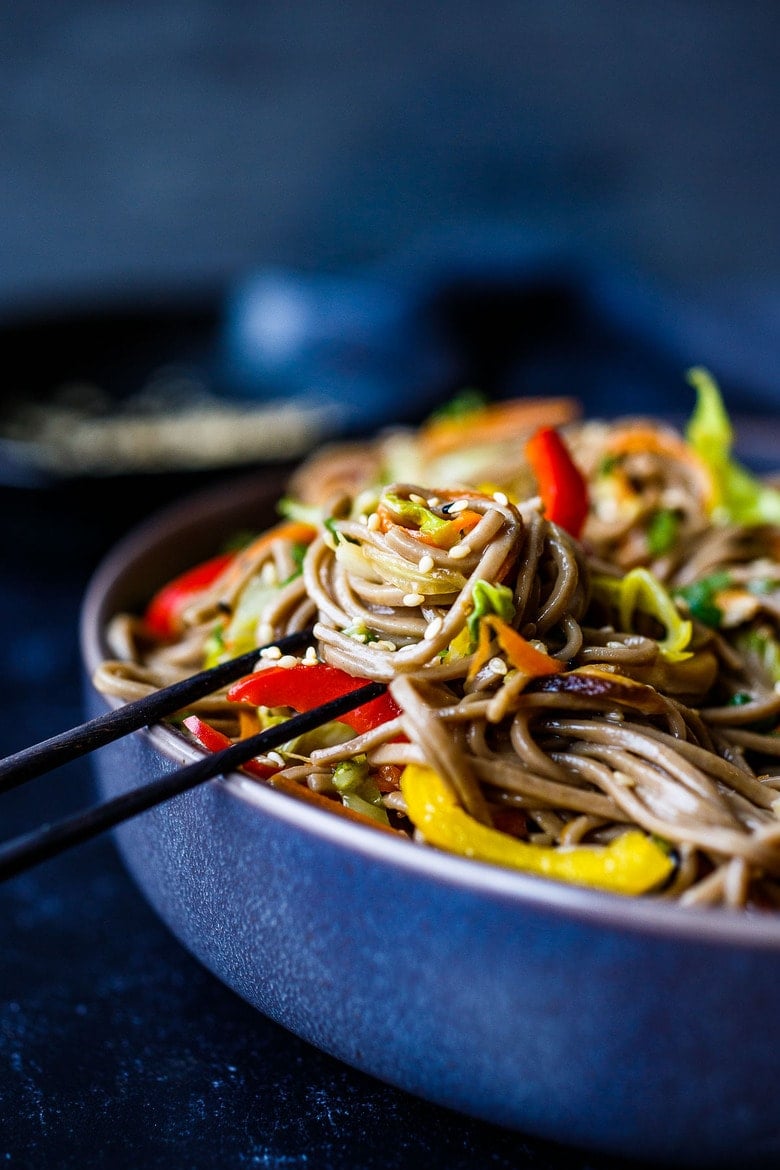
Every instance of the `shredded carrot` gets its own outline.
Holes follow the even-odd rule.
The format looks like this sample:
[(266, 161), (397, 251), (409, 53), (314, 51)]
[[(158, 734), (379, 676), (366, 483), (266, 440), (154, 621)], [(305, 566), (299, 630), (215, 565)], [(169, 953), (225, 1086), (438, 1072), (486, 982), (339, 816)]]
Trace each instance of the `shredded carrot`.
[(491, 657), (492, 641), (491, 633), (495, 635), (501, 649), (505, 654), (511, 666), (529, 678), (534, 678), (561, 672), (565, 669), (565, 664), (531, 645), (522, 635), (496, 614), (487, 614), (479, 622), (478, 642), (468, 673), (468, 681), (472, 680)]
[(539, 426), (561, 426), (580, 418), (581, 406), (575, 399), (566, 397), (554, 398), (530, 397), (493, 403), (466, 413), (460, 417), (432, 419), (421, 427), (419, 434), (420, 447), (424, 458), (434, 458), (464, 446), (506, 441), (524, 435)]
[(229, 590), (232, 585), (241, 580), (252, 567), (259, 554), (276, 540), (283, 540), (292, 544), (310, 544), (318, 532), (313, 525), (300, 521), (291, 520), (282, 522), (260, 534), (238, 553), (215, 584), (221, 590)]
[(282, 775), (277, 775), (268, 778), (267, 782), (270, 786), (308, 804), (324, 810), (331, 814), (340, 815), (354, 822), (397, 835), (407, 836), (400, 831), (351, 809), (340, 802), (315, 791), (304, 785)]
[(620, 427), (609, 437), (604, 448), (605, 455), (617, 456), (644, 453), (658, 454), (688, 465), (699, 481), (704, 504), (709, 509), (715, 505), (719, 493), (711, 471), (695, 450), (682, 438), (668, 430), (639, 423), (635, 425)]
[(240, 707), (238, 711), (239, 717), (239, 738), (243, 739), (259, 733), (262, 729), (256, 710), (244, 707)]
[[(464, 538), (482, 519), (481, 513), (468, 509), (464, 509), (445, 522), (433, 532), (426, 532), (418, 528), (411, 527), (405, 529), (412, 537), (429, 546), (444, 549), (449, 549)], [(381, 499), (376, 510), (379, 520), (379, 531), (385, 533), (394, 525), (403, 526), (398, 515), (385, 500)], [(477, 497), (483, 498), (483, 493), (464, 488), (464, 492), (446, 491), (437, 491), (437, 495), (441, 501), (453, 501), (467, 494), (472, 498)]]
[(532, 646), (526, 639), (497, 615), (489, 614), (482, 619), (481, 625), (489, 624), (495, 633), (499, 644), (514, 668), (531, 677), (537, 677), (560, 672), (565, 669), (564, 663)]
[(478, 644), (468, 671), (467, 681), (471, 682), (488, 660), (491, 654), (491, 635), (489, 626), (485, 617), (479, 623)]

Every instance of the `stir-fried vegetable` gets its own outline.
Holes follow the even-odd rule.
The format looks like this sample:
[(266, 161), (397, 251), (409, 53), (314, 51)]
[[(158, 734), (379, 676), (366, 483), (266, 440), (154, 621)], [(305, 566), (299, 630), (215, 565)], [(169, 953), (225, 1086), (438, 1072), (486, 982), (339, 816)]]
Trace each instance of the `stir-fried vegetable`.
[(146, 609), (144, 618), (147, 628), (154, 636), (164, 640), (175, 638), (181, 632), (181, 621), (183, 612), (193, 599), (203, 590), (212, 584), (235, 558), (235, 553), (224, 553), (212, 557), (177, 576), (168, 582), (153, 596)]
[(658, 641), (661, 654), (670, 661), (678, 662), (690, 656), (689, 646), (693, 631), (692, 623), (682, 617), (668, 592), (652, 573), (643, 568), (635, 568), (622, 577), (611, 577), (604, 575), (594, 575), (592, 587), (594, 597), (616, 609), (620, 630), (634, 631), (637, 614), (644, 614), (655, 619), (666, 630), (666, 636)]
[(763, 483), (734, 458), (732, 452), (734, 438), (732, 426), (717, 384), (707, 370), (697, 367), (689, 370), (688, 379), (697, 392), (697, 403), (687, 428), (686, 435), (692, 447), (711, 470), (717, 491), (714, 516), (718, 520), (749, 524), (767, 522), (780, 523), (780, 491)]
[(645, 834), (635, 830), (627, 831), (605, 846), (546, 847), (520, 840), (480, 823), (459, 807), (450, 788), (434, 770), (426, 766), (411, 764), (403, 770), (401, 785), (409, 817), (428, 842), (456, 854), (546, 877), (626, 895), (638, 895), (655, 889), (668, 878), (675, 866), (667, 851)]
[(563, 528), (576, 538), (580, 535), (588, 512), (588, 489), (584, 476), (575, 463), (564, 440), (555, 428), (546, 426), (538, 428), (525, 446), (525, 453), (536, 477), (546, 516), (553, 523)]
[(403, 498), (390, 492), (384, 492), (378, 510), (381, 531), (386, 531), (391, 523), (407, 524), (412, 528), (414, 535), (424, 543), (443, 549), (448, 549), (461, 540), (480, 522), (481, 514), (472, 510), (463, 510), (452, 516), (439, 516), (429, 507), (419, 501)]
[[(301, 663), (296, 665), (271, 667), (258, 671), (239, 680), (228, 689), (227, 696), (231, 702), (251, 704), (256, 707), (279, 708), (291, 708), (297, 712), (305, 712), (366, 685), (371, 680), (356, 677), (326, 663)], [(383, 694), (340, 717), (339, 721), (347, 724), (359, 735), (401, 715), (400, 709), (389, 694)]]

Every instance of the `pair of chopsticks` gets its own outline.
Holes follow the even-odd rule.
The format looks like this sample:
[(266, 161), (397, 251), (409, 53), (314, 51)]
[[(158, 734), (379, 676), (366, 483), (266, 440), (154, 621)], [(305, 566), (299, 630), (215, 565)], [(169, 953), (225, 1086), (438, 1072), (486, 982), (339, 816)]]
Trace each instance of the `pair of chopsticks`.
[[(50, 824), (45, 824), (0, 846), (0, 881), (6, 880), (169, 799), (241, 766), (254, 756), (261, 755), (381, 695), (386, 689), (386, 683), (373, 682), (183, 767), (156, 780)], [(0, 760), (0, 794), (135, 731), (153, 724), (251, 671), (260, 654), (260, 648), (159, 690)], [(311, 642), (313, 632), (309, 629), (280, 638), (274, 644), (283, 652), (293, 652)]]

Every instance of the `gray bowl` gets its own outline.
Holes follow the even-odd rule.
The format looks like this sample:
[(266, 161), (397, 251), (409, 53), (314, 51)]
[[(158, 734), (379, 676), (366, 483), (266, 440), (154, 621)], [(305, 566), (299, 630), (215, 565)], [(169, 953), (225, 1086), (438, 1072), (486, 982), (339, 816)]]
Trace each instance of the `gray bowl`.
[[(693, 910), (568, 887), (429, 850), (324, 813), (238, 775), (230, 775), (137, 817), (115, 832), (127, 868), (152, 906), (185, 948), (246, 1001), (305, 1040), (356, 1068), (430, 1101), (542, 1138), (615, 1155), (702, 1165), (744, 1165), (780, 1157), (775, 1080), (780, 1048), (780, 917)], [(259, 475), (184, 500), (130, 534), (106, 557), (87, 588), (81, 623), (86, 702), (90, 715), (105, 710), (107, 702), (88, 681), (106, 650), (102, 632), (111, 613), (138, 605), (170, 575), (210, 553), (234, 530), (269, 524), (280, 483)], [(110, 797), (197, 758), (198, 751), (174, 732), (159, 727), (132, 735), (93, 756), (100, 792)]]

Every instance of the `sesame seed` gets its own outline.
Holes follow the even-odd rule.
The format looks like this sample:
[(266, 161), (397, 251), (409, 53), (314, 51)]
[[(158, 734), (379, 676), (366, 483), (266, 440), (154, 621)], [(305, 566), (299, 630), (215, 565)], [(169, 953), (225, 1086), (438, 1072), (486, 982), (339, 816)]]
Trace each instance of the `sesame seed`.
[(449, 550), (448, 557), (452, 560), (457, 560), (464, 559), (471, 555), (472, 549), (470, 545), (464, 542), (455, 545)]
[(495, 491), (493, 494), (493, 500), (500, 505), (505, 506), (509, 503), (507, 495), (501, 491)]
[(443, 625), (443, 620), (439, 615), (430, 621), (427, 626), (424, 633), (424, 640), (433, 640), (439, 633)]
[(423, 604), (425, 598), (423, 594), (417, 593), (410, 593), (403, 596), (403, 605), (410, 607), (415, 607)]
[(277, 751), (272, 751), (266, 754), (267, 761), (279, 767), (285, 767), (285, 760)]
[(374, 512), (368, 516), (366, 523), (369, 531), (377, 531), (380, 526), (380, 521), (378, 513)]
[(415, 493), (410, 493), (409, 498), (410, 502), (420, 505), (425, 505), (426, 501), (425, 498)]
[(396, 650), (396, 645), (392, 641), (386, 640), (378, 640), (374, 645), (376, 649), (392, 652)]
[(260, 651), (260, 658), (268, 660), (277, 660), (282, 658), (282, 652), (278, 646), (268, 646)]
[(456, 514), (465, 510), (468, 506), (468, 500), (464, 498), (461, 498), (454, 501), (447, 509), (450, 515)]
[(420, 559), (418, 565), (418, 569), (421, 573), (428, 574), (434, 569), (434, 558), (429, 554), (425, 554)]
[(311, 646), (307, 648), (303, 661), (304, 665), (313, 665), (318, 663), (317, 651)]
[(505, 675), (508, 669), (507, 665), (503, 659), (499, 657), (492, 657), (488, 663), (488, 667), (492, 673), (499, 675)]
[(279, 658), (278, 665), (283, 668), (289, 669), (295, 666), (299, 663), (299, 659), (293, 655), (285, 655)]
[(436, 508), (440, 503), (439, 497), (435, 496), (430, 496), (427, 501), (427, 506), (430, 508)]

